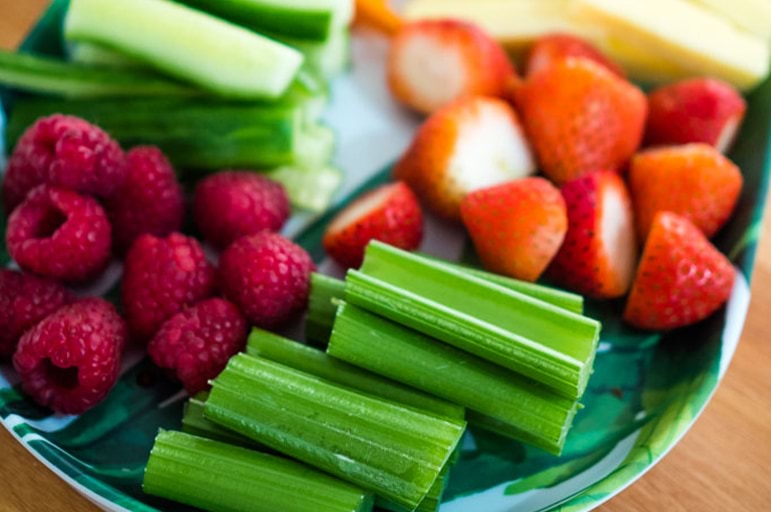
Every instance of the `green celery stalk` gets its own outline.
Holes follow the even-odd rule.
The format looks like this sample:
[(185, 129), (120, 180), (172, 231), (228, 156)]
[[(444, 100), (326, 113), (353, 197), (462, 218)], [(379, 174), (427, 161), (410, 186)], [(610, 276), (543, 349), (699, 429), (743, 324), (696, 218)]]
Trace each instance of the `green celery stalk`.
[(463, 407), (456, 405), (372, 373), (331, 357), (325, 353), (312, 347), (285, 338), (255, 327), (249, 336), (246, 353), (256, 357), (261, 357), (308, 374), (384, 399), (411, 407), (423, 412), (462, 421), (465, 415)]
[(510, 289), (505, 288), (432, 260), (374, 241), (368, 245), (361, 271), (349, 270), (346, 280), (346, 301), (364, 308), (533, 379), (572, 399), (580, 398), (591, 374), (601, 323)]
[(68, 56), (70, 60), (87, 65), (126, 69), (130, 69), (147, 68), (146, 64), (122, 53), (93, 43), (76, 43), (68, 45)]
[(459, 270), (501, 286), (562, 308), (577, 314), (584, 314), (584, 298), (580, 295), (551, 287), (511, 278), (472, 267), (451, 262), (427, 255), (420, 255), (446, 267)]
[(416, 508), (431, 488), (464, 432), (465, 423), (429, 415), (354, 391), (262, 358), (240, 354), (230, 359), (227, 367), (212, 383), (212, 389), (205, 405), (205, 417), (266, 445), (284, 454), (321, 469), (410, 509)]
[(148, 494), (166, 498), (209, 511), (274, 512), (278, 511), (309, 512), (366, 512), (372, 510), (373, 500), (371, 495), (347, 483), (294, 461), (178, 432), (160, 430), (156, 438), (145, 471), (143, 489)]
[(293, 206), (300, 209), (313, 212), (323, 212), (330, 204), (343, 179), (342, 171), (334, 167), (324, 165), (316, 168), (310, 168), (294, 165), (280, 167), (268, 172), (266, 176), (283, 185)]
[(311, 343), (320, 347), (325, 347), (329, 339), (337, 310), (337, 306), (334, 301), (343, 299), (345, 292), (345, 281), (318, 273), (312, 273), (311, 275), (308, 307), (305, 320), (305, 329), (306, 339)]
[[(441, 476), (435, 482), (426, 497), (415, 510), (415, 512), (436, 512), (441, 504), (442, 498), (445, 490), (449, 482), (449, 470), (446, 468)], [(380, 498), (376, 498), (375, 503), (376, 508), (386, 510), (393, 512), (410, 512), (401, 506), (388, 500)]]
[(521, 431), (518, 439), (556, 454), (560, 453), (579, 403), (556, 394), (549, 388), (518, 375), (508, 370), (347, 303), (340, 306), (327, 353), (330, 355), (394, 380), (422, 390), (499, 420)]
[(64, 96), (74, 98), (141, 97), (167, 96), (176, 97), (203, 95), (199, 89), (167, 79), (156, 74), (140, 71), (103, 68), (67, 62), (52, 58), (0, 50), (0, 85), (35, 93)]
[(351, 55), (350, 40), (350, 31), (346, 28), (337, 30), (328, 37), (326, 41), (320, 42), (307, 41), (275, 34), (265, 34), (300, 51), (305, 57), (305, 62), (327, 78), (333, 78), (342, 72), (349, 64)]
[(227, 429), (209, 420), (204, 417), (204, 406), (205, 402), (208, 397), (208, 392), (202, 392), (190, 398), (185, 404), (182, 421), (182, 429), (185, 433), (234, 445), (261, 450), (265, 451), (265, 447), (237, 433)]
[(68, 41), (93, 43), (116, 50), (148, 64), (170, 75), (189, 82), (224, 97), (246, 99), (279, 98), (290, 85), (302, 65), (304, 57), (295, 49), (205, 13), (168, 0), (71, 0), (65, 20), (64, 31)]

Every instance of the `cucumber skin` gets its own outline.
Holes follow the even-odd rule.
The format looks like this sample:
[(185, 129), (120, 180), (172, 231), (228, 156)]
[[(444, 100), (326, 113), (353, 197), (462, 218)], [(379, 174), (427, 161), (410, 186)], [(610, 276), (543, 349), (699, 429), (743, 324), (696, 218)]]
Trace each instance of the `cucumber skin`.
[(333, 28), (334, 16), (332, 10), (322, 8), (315, 10), (294, 8), (288, 5), (283, 8), (275, 5), (260, 4), (259, 0), (246, 1), (242, 0), (181, 0), (181, 3), (215, 15), (246, 28), (260, 32), (268, 32), (284, 36), (316, 42), (325, 41), (328, 37)]
[(223, 97), (243, 99), (278, 98), (285, 92), (301, 67), (304, 57), (297, 50), (218, 18), (169, 0), (72, 0), (65, 21), (65, 36), (68, 41), (100, 44), (126, 54), (180, 79), (194, 83)]

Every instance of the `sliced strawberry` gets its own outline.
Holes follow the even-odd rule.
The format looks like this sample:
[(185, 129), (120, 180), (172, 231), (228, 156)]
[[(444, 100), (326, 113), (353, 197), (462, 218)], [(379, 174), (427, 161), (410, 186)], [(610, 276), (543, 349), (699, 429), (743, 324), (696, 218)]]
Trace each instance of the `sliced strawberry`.
[(621, 297), (628, 291), (632, 281), (637, 260), (637, 245), (634, 227), (632, 204), (626, 187), (622, 179), (615, 172), (594, 172), (569, 182), (562, 187), (561, 191), (566, 203), (569, 227), (564, 242), (549, 269), (549, 275), (560, 284), (581, 294), (600, 299)]
[(393, 95), (404, 104), (420, 112), (429, 113), (461, 97), (478, 95), (495, 96), (503, 95), (508, 77), (515, 73), (512, 65), (502, 47), (478, 26), (467, 22), (455, 20), (424, 20), (405, 25), (392, 40), (388, 61), (388, 82)]
[(743, 179), (739, 168), (712, 147), (704, 144), (691, 144), (646, 150), (632, 158), (629, 175), (630, 187), (634, 201), (638, 235), (642, 241), (647, 235), (656, 213), (665, 210), (684, 216), (693, 222), (708, 238), (714, 235), (730, 217), (736, 204), (742, 187)]
[(608, 58), (591, 44), (573, 35), (559, 33), (542, 36), (536, 41), (527, 54), (526, 60), (525, 75), (529, 76), (541, 70), (569, 57), (584, 57), (597, 63), (619, 77), (624, 78), (625, 74), (622, 68)]
[(639, 328), (655, 330), (667, 330), (692, 324), (709, 316), (728, 300), (735, 277), (735, 271), (728, 259), (714, 247), (692, 223), (685, 218), (669, 212), (660, 212), (655, 217), (628, 300), (624, 314), (624, 320)]
[(647, 108), (645, 96), (639, 89), (592, 61), (584, 58), (567, 58), (539, 71), (528, 77), (524, 85), (517, 95), (517, 104), (523, 116), (528, 133), (544, 173), (556, 183), (561, 184), (597, 169), (620, 170), (639, 147), (643, 133)]
[(558, 189), (544, 178), (532, 177), (513, 181), (473, 192), (464, 199), (461, 209), (462, 218), (484, 267), (488, 270), (522, 280), (533, 281), (537, 280), (559, 249), (568, 228), (565, 202)]
[(527, 139), (514, 111), (505, 101), (483, 97), (468, 97), (452, 103), (435, 112), (420, 128), (410, 147), (395, 167), (394, 172), (396, 178), (405, 181), (430, 208), (446, 218), (456, 220), (460, 218), (460, 202), (469, 192), (526, 176), (535, 172), (535, 164)]
[(719, 80), (704, 78), (695, 78), (664, 86), (653, 91), (648, 95), (649, 111), (645, 140), (647, 145), (671, 145), (701, 142), (714, 146), (720, 153), (725, 153), (733, 143), (746, 111), (746, 103), (738, 91), (728, 84)]
[(323, 239), (324, 248), (333, 259), (343, 266), (357, 268), (361, 265), (367, 244), (374, 239), (407, 250), (417, 249), (421, 242), (423, 233), (423, 222), (422, 213), (416, 197), (407, 185), (401, 182), (380, 186), (365, 194), (349, 205), (336, 216), (328, 226)]

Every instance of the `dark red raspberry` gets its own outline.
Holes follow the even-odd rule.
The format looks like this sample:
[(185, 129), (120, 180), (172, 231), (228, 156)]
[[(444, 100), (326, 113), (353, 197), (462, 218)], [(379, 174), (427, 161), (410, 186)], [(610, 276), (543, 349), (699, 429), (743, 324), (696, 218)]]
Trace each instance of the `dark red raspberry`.
[(71, 301), (71, 295), (65, 288), (56, 282), (43, 279), (11, 270), (0, 270), (0, 360), (9, 357), (14, 353), (18, 341), (24, 333), (50, 314)]
[(109, 261), (111, 246), (111, 228), (105, 212), (95, 199), (64, 189), (43, 185), (30, 192), (25, 201), (14, 210), (9, 219), (6, 234), (6, 239), (9, 253), (21, 268), (37, 275), (67, 282), (81, 282), (96, 276), (104, 270)]
[(158, 330), (165, 321), (188, 306), (213, 295), (216, 283), (216, 270), (207, 260), (199, 244), (196, 240), (174, 232), (166, 238), (160, 238), (150, 235), (141, 235), (134, 243), (126, 256), (122, 286), (122, 298), (125, 316), (132, 334), (140, 341), (148, 341)]
[(121, 355), (126, 342), (126, 325), (111, 304), (99, 298), (88, 298), (63, 307), (47, 317), (26, 333), (21, 339), (13, 359), (14, 365), (21, 379), (23, 390), (38, 403), (60, 413), (77, 414), (84, 412), (104, 399), (114, 385), (119, 374)]
[(264, 231), (258, 234), (242, 237), (229, 246), (222, 254), (220, 260), (220, 284), (226, 297), (237, 305), (248, 319), (257, 326), (269, 328), (282, 324), (305, 307), (309, 290), (309, 277), (314, 268), (313, 262), (305, 250), (278, 234)]
[(219, 248), (223, 248), (242, 236), (254, 234), (264, 230), (279, 231), (289, 217), (290, 209), (288, 197), (282, 185), (256, 173), (247, 171), (225, 171), (210, 176), (200, 182), (196, 188), (193, 200), (193, 210), (195, 221), (204, 238)]
[(224, 299), (213, 298), (201, 302), (174, 315), (163, 324), (148, 346), (149, 355), (159, 367), (175, 370), (177, 376), (191, 395), (208, 388), (208, 381), (215, 378), (225, 367), (230, 357), (242, 350), (245, 346), (247, 330), (247, 323), (236, 306)]
[(106, 133), (99, 128), (77, 117), (57, 114), (38, 119), (20, 138), (9, 160), (3, 185), (4, 205), (8, 213), (23, 201), (29, 191), (41, 184), (47, 183), (102, 197), (108, 197), (120, 187), (125, 176), (125, 157), (119, 145)]
[(139, 235), (147, 233), (157, 236), (164, 236), (181, 229), (184, 215), (184, 199), (182, 190), (176, 178), (173, 168), (162, 152), (156, 146), (135, 147), (126, 154), (127, 175), (122, 187), (106, 204), (113, 231), (113, 245), (120, 254), (124, 254)]

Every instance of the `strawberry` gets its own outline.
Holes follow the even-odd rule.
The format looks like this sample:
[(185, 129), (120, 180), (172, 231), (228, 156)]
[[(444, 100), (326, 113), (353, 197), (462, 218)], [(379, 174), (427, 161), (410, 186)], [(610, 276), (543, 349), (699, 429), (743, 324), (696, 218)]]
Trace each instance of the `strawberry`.
[(513, 181), (470, 193), (464, 200), (461, 207), (462, 218), (484, 267), (488, 270), (522, 280), (533, 281), (537, 280), (559, 249), (568, 228), (565, 201), (557, 188), (543, 178), (533, 177)]
[(467, 22), (455, 20), (424, 20), (405, 25), (393, 39), (390, 47), (387, 65), (388, 84), (393, 95), (404, 104), (420, 112), (429, 113), (461, 97), (478, 95), (499, 96), (503, 94), (508, 77), (514, 74), (514, 69), (502, 47), (478, 26)]
[(396, 179), (405, 181), (429, 207), (445, 218), (456, 220), (460, 218), (460, 204), (464, 196), (472, 191), (530, 175), (535, 171), (535, 165), (528, 142), (514, 110), (503, 100), (481, 97), (467, 97), (452, 103), (440, 109), (428, 118), (418, 131), (411, 145), (393, 170)]
[(593, 61), (607, 69), (614, 74), (621, 78), (626, 77), (623, 69), (608, 58), (591, 44), (573, 35), (557, 33), (540, 37), (529, 50), (526, 57), (525, 76), (529, 76), (541, 70), (569, 57), (583, 57)]
[(633, 278), (637, 256), (637, 245), (634, 228), (632, 204), (626, 187), (620, 176), (613, 172), (594, 172), (566, 183), (561, 190), (567, 208), (568, 230), (564, 241), (549, 269), (549, 274), (556, 282), (581, 294), (600, 299), (620, 297), (628, 291)]
[(597, 169), (620, 170), (639, 147), (644, 129), (647, 106), (644, 94), (636, 87), (594, 62), (584, 58), (567, 58), (537, 72), (530, 76), (517, 95), (517, 104), (523, 116), (527, 130), (544, 173), (556, 183), (561, 184)]
[(659, 212), (655, 217), (625, 309), (624, 320), (640, 329), (667, 330), (692, 324), (709, 316), (728, 300), (735, 277), (735, 271), (728, 259), (713, 246), (688, 219), (669, 212)]
[(646, 145), (673, 145), (700, 142), (715, 146), (719, 152), (725, 153), (733, 143), (746, 111), (746, 103), (740, 94), (730, 85), (719, 80), (704, 78), (695, 78), (664, 86), (653, 91), (648, 95), (649, 113), (645, 138)]
[(709, 238), (717, 232), (729, 218), (737, 202), (743, 181), (740, 170), (729, 160), (712, 147), (704, 144), (685, 145), (646, 150), (635, 156), (631, 163), (629, 175), (630, 187), (634, 201), (638, 235), (642, 241), (646, 238), (656, 212), (667, 210), (688, 218)]
[(336, 216), (328, 226), (323, 239), (324, 248), (331, 257), (344, 267), (360, 267), (367, 244), (374, 239), (407, 250), (416, 250), (422, 240), (423, 230), (423, 221), (421, 209), (413, 192), (402, 182), (380, 186), (362, 196), (349, 205)]

